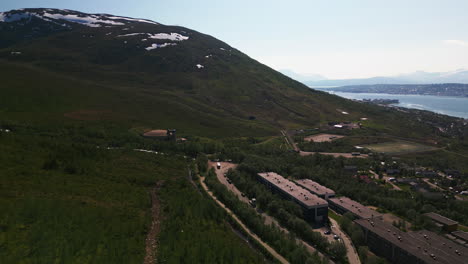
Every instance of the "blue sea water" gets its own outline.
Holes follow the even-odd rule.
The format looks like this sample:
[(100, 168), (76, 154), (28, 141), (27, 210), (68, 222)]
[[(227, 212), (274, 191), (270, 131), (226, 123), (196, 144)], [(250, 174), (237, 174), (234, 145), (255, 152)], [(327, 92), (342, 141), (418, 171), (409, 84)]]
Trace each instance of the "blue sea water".
[(422, 110), (426, 110), (446, 115), (464, 118), (468, 119), (468, 98), (464, 97), (439, 96), (425, 95), (402, 95), (378, 93), (359, 93), (337, 92), (328, 91), (325, 89), (322, 90), (349, 99), (398, 99), (400, 104), (394, 104), (397, 106)]

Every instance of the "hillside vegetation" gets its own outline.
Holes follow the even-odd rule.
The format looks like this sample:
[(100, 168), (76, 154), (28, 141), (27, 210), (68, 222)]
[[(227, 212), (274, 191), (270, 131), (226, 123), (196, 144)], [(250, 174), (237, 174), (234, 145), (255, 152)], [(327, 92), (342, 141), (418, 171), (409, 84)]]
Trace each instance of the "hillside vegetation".
[(263, 257), (232, 232), (228, 216), (208, 198), (200, 194), (187, 180), (187, 163), (182, 156), (137, 152), (128, 147), (135, 145), (143, 146), (144, 140), (125, 136), (126, 148), (110, 149), (104, 146), (123, 140), (119, 130), (107, 127), (105, 138), (95, 132), (105, 128), (89, 124), (85, 127), (64, 127), (40, 131), (35, 127), (16, 127), (8, 134), (0, 133), (0, 164), (2, 168), (0, 180), (0, 206), (2, 213), (0, 220), (0, 263), (141, 263), (145, 254), (145, 240), (151, 218), (150, 212), (151, 202), (148, 192), (158, 181), (163, 183), (158, 195), (161, 202), (162, 224), (157, 252), (160, 263), (182, 263), (188, 259), (196, 263), (262, 263)]
[[(404, 195), (380, 197), (382, 190), (362, 187), (352, 179), (339, 179), (341, 166), (347, 164), (343, 159), (324, 158), (319, 156), (301, 157), (290, 151), (279, 130), (305, 129), (335, 133), (327, 122), (362, 122), (364, 129), (339, 130), (345, 136), (360, 136), (372, 139), (376, 136), (410, 139), (422, 144), (446, 146), (451, 155), (466, 154), (466, 127), (460, 119), (423, 112), (408, 113), (355, 102), (309, 88), (265, 66), (225, 43), (210, 36), (182, 27), (162, 25), (154, 22), (101, 14), (86, 14), (68, 10), (38, 9), (23, 9), (0, 14), (0, 212), (0, 263), (141, 263), (145, 255), (145, 241), (152, 218), (150, 190), (161, 184), (157, 194), (161, 204), (161, 225), (156, 252), (158, 263), (263, 263), (269, 254), (247, 239), (229, 216), (210, 199), (189, 176), (188, 167), (194, 171), (196, 158), (201, 172), (206, 171), (207, 157), (230, 159), (240, 164), (241, 175), (251, 175), (260, 170), (269, 170), (296, 177), (302, 174), (321, 181), (341, 193), (390, 210), (397, 210), (402, 203), (415, 210), (425, 201), (421, 199), (408, 204)], [(288, 259), (309, 259), (301, 247), (294, 244), (294, 237), (282, 237), (281, 233), (270, 234), (259, 219), (254, 219), (255, 229), (277, 248), (291, 249)], [(176, 128), (178, 137), (185, 137), (187, 141), (176, 142), (162, 141), (141, 137), (144, 130)], [(433, 207), (445, 213), (442, 203), (436, 202)], [(467, 164), (462, 156), (456, 160), (456, 165)], [(467, 223), (461, 212), (453, 217)], [(458, 209), (461, 203), (453, 203), (453, 208)], [(248, 213), (252, 208), (239, 208)], [(137, 149), (154, 152), (141, 153)]]

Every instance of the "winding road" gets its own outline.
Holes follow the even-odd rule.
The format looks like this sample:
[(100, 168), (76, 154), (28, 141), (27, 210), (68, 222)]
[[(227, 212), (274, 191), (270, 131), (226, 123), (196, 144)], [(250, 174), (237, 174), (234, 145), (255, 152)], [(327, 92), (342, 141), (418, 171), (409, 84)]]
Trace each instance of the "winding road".
[(341, 238), (345, 245), (347, 250), (347, 257), (350, 264), (361, 264), (361, 262), (358, 254), (351, 240), (341, 229), (338, 224), (336, 220), (329, 218), (331, 222), (331, 231), (332, 233), (337, 235)]

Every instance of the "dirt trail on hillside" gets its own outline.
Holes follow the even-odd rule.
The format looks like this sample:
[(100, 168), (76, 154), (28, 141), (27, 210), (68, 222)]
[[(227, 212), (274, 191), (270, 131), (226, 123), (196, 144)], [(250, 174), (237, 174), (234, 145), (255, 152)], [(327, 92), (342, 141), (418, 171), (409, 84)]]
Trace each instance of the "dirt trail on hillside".
[(150, 229), (147, 235), (146, 242), (146, 254), (144, 260), (144, 264), (151, 264), (156, 263), (157, 243), (157, 237), (160, 231), (161, 222), (160, 215), (160, 201), (157, 194), (163, 183), (163, 181), (157, 182), (155, 187), (150, 190), (151, 201), (152, 205), (151, 210), (151, 215), (152, 219)]
[(280, 131), (282, 135), (283, 135), (287, 144), (287, 145), (291, 146), (291, 147), (294, 151), (299, 152), (300, 150), (297, 145), (291, 137), (287, 132), (286, 130), (282, 130)]

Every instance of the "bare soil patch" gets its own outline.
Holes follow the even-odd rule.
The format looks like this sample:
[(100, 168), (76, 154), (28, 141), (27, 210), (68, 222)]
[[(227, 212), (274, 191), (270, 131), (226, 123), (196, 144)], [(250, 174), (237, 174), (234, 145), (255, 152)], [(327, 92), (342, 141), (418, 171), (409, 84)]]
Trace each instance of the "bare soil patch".
[(320, 134), (316, 135), (312, 135), (304, 138), (305, 141), (311, 142), (330, 142), (337, 139), (345, 137), (346, 136), (331, 134)]

